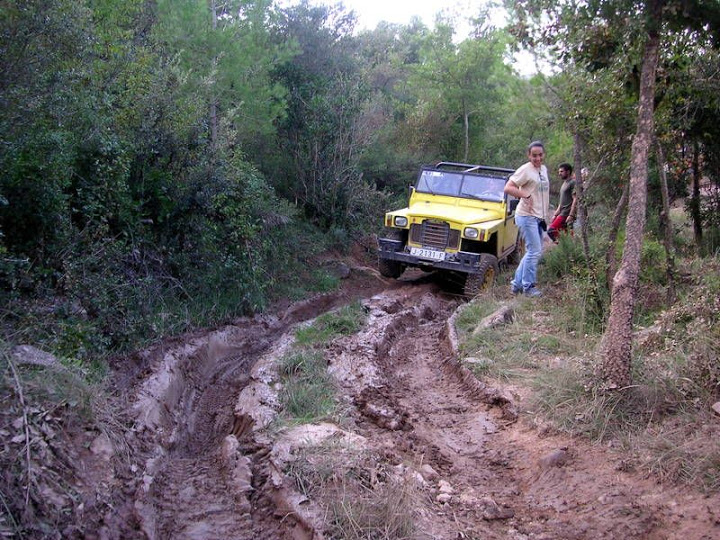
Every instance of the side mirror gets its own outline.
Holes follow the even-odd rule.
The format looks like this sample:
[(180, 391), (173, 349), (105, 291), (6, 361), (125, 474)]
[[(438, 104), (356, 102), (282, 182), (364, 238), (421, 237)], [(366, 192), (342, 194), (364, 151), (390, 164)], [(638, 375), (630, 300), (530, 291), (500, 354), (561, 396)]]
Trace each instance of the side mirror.
[(411, 185), (408, 186), (408, 192), (409, 190), (408, 196), (411, 197), (415, 191), (415, 186)]

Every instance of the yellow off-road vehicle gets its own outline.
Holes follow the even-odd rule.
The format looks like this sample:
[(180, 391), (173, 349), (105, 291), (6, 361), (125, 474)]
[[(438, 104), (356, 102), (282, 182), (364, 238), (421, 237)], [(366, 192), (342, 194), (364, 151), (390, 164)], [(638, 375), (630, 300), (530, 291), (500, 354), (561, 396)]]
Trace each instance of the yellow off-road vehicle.
[(406, 267), (418, 267), (427, 271), (438, 270), (451, 273), (463, 280), (463, 291), (466, 296), (473, 297), (493, 284), (499, 271), (499, 264), (519, 262), (522, 247), (513, 216), (519, 199), (504, 194), (503, 189), (513, 169), (449, 162), (441, 162), (436, 165), (423, 167), (411, 192), (408, 207), (385, 214), (386, 233), (378, 239), (379, 271), (383, 276), (397, 278), (403, 273)]

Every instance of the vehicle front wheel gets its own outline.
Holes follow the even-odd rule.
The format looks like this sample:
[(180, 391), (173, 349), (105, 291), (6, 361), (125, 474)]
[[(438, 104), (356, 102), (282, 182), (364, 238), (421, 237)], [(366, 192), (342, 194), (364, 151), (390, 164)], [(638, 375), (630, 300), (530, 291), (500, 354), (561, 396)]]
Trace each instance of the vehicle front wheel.
[(387, 259), (379, 258), (378, 261), (378, 269), (381, 275), (385, 277), (392, 278), (397, 278), (403, 273), (405, 268), (403, 264), (397, 261)]
[(495, 256), (488, 254), (481, 254), (479, 265), (478, 272), (473, 274), (467, 274), (464, 289), (464, 295), (469, 298), (473, 298), (482, 292), (486, 291), (492, 287), (499, 272), (498, 260)]

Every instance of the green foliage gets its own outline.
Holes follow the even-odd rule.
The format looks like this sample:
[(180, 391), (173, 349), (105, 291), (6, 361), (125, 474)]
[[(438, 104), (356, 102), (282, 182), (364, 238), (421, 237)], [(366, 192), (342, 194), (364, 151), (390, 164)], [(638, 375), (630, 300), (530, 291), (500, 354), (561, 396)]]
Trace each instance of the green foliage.
[(546, 251), (543, 255), (543, 265), (542, 269), (543, 275), (551, 279), (561, 279), (574, 273), (583, 272), (583, 267), (588, 263), (585, 259), (579, 237), (572, 236), (561, 233), (558, 238), (558, 242), (553, 248)]
[(680, 300), (669, 309), (663, 312), (656, 322), (658, 330), (643, 345), (641, 350), (647, 354), (651, 351), (660, 351), (649, 368), (674, 379), (679, 390), (688, 400), (699, 399), (706, 401), (720, 397), (720, 367), (716, 359), (720, 356), (720, 283), (717, 277), (719, 267), (717, 258), (706, 259), (693, 287), (684, 292)]
[(292, 352), (281, 360), (280, 370), (283, 386), (280, 398), (283, 405), (284, 414), (294, 421), (301, 423), (316, 421), (332, 415), (336, 409), (335, 396), (335, 390), (331, 379), (327, 372), (327, 364), (321, 351), (305, 349), (300, 349)]
[(591, 255), (592, 259), (590, 267), (585, 259), (579, 237), (562, 234), (559, 238), (557, 245), (544, 253), (540, 270), (543, 279), (554, 281), (558, 289), (565, 292), (566, 297), (571, 299), (559, 313), (565, 326), (580, 334), (597, 331), (604, 327), (610, 300), (609, 290), (599, 260), (602, 247), (600, 238), (594, 237), (591, 247)]
[[(709, 419), (712, 404), (720, 398), (720, 370), (717, 359), (720, 355), (720, 267), (716, 256), (683, 264), (690, 277), (678, 285), (679, 299), (673, 306), (661, 305), (664, 309), (650, 326), (634, 333), (633, 385), (614, 392), (599, 391), (594, 383), (597, 345), (601, 338), (602, 324), (593, 325), (582, 300), (583, 291), (597, 289), (596, 279), (586, 276), (575, 267), (552, 289), (554, 309), (547, 311), (535, 302), (516, 301), (514, 323), (499, 329), (477, 329), (478, 321), (496, 308), (497, 301), (483, 306), (468, 305), (456, 318), (461, 353), (476, 376), (532, 386), (532, 395), (520, 406), (543, 425), (599, 442), (611, 442), (625, 451), (625, 466), (649, 471), (661, 478), (690, 484), (708, 492), (715, 492), (720, 484), (718, 469), (720, 451), (717, 426)], [(665, 253), (647, 241), (651, 253)], [(562, 253), (560, 245), (546, 254)], [(646, 297), (637, 299), (641, 310)]]
[(581, 434), (599, 442), (618, 438), (645, 428), (653, 419), (658, 420), (669, 411), (668, 405), (678, 400), (672, 388), (665, 385), (660, 381), (649, 381), (622, 392), (606, 393), (590, 389), (587, 383), (587, 375), (581, 371), (567, 370), (549, 370), (541, 372), (535, 382), (536, 393), (532, 405), (544, 414), (550, 416), (557, 427), (566, 432)]
[(651, 239), (645, 238), (643, 242), (640, 266), (640, 279), (644, 282), (656, 285), (660, 285), (666, 283), (667, 277), (667, 266), (665, 248), (660, 242)]
[(670, 482), (693, 486), (709, 494), (716, 493), (720, 490), (720, 438), (713, 420), (702, 414), (680, 414), (677, 418), (658, 429), (647, 432), (630, 435), (629, 445), (639, 455), (644, 457), (640, 462), (640, 468), (653, 474), (657, 477)]
[(354, 334), (362, 328), (366, 315), (361, 303), (357, 302), (320, 316), (309, 325), (298, 328), (295, 332), (295, 343), (291, 351), (283, 357), (279, 368), (282, 384), (281, 398), (285, 419), (295, 422), (304, 423), (315, 421), (338, 414), (338, 405), (335, 400), (335, 388), (331, 377), (327, 372), (327, 363), (320, 348), (336, 337)]
[[(90, 443), (94, 434), (104, 427), (104, 414), (98, 398), (101, 393), (100, 386), (89, 384), (84, 373), (65, 365), (43, 366), (22, 365), (11, 355), (6, 343), (0, 339), (0, 393), (3, 397), (3, 405), (0, 409), (0, 422), (3, 426), (3, 450), (0, 454), (0, 466), (7, 476), (2, 483), (0, 528), (5, 536), (21, 538), (40, 538), (67, 526), (70, 501), (82, 500), (82, 494), (72, 467), (78, 455), (72, 452), (73, 444)], [(39, 462), (43, 463), (41, 471), (34, 471), (33, 467)], [(55, 503), (48, 500), (47, 493), (54, 493)], [(83, 530), (89, 533), (92, 525), (83, 524)]]
[(357, 493), (342, 492), (339, 497), (330, 503), (330, 529), (335, 537), (356, 540), (371, 538), (411, 538), (416, 531), (416, 521), (412, 509), (415, 493), (414, 487), (410, 479), (391, 480), (373, 487), (373, 489), (364, 489)]
[[(269, 5), (263, 2), (238, 2), (233, 10), (242, 17), (222, 17), (218, 31), (212, 31), (209, 7), (205, 2), (159, 3), (157, 12), (150, 13), (146, 1), (86, 3), (60, 1), (28, 3), (23, 10), (3, 7), (2, 32), (10, 44), (3, 81), (7, 105), (1, 116), (0, 230), (3, 235), (0, 276), (4, 329), (80, 362), (130, 347), (163, 332), (174, 332), (264, 308), (275, 282), (285, 280), (293, 268), (283, 261), (296, 258), (292, 224), (295, 214), (290, 206), (281, 202), (239, 151), (243, 141), (268, 136), (282, 109), (284, 90), (268, 80), (269, 69), (286, 53), (268, 42)], [(49, 308), (42, 304), (46, 293), (62, 296)], [(215, 99), (217, 106), (213, 122), (208, 122), (209, 106)], [(41, 297), (36, 307), (26, 301), (30, 293)], [(215, 74), (197, 66), (214, 66)]]
[(700, 252), (705, 256), (717, 256), (720, 252), (720, 226), (714, 226), (705, 230), (703, 234), (702, 243), (700, 247)]
[(336, 337), (351, 335), (358, 332), (363, 326), (367, 315), (365, 310), (360, 302), (355, 302), (336, 311), (324, 314), (317, 318), (311, 325), (299, 328), (295, 334), (297, 343), (301, 346), (312, 346), (325, 343)]
[(330, 532), (334, 538), (355, 539), (392, 539), (411, 538), (416, 532), (413, 506), (419, 495), (414, 478), (408, 477), (401, 478), (390, 470), (381, 457), (351, 439), (331, 437), (321, 443), (304, 445), (295, 452), (296, 458), (287, 465), (285, 474), (292, 479), (298, 491), (321, 506), (328, 515)]

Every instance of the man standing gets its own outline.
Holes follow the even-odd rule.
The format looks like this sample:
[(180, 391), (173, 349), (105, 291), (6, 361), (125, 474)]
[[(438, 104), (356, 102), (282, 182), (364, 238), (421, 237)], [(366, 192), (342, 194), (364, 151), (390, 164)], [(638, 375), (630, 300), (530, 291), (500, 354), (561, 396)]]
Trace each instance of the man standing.
[(557, 208), (554, 213), (552, 222), (547, 232), (551, 239), (556, 242), (560, 231), (565, 230), (574, 222), (576, 215), (576, 206), (577, 200), (575, 190), (576, 181), (572, 175), (573, 167), (567, 163), (561, 163), (558, 169), (558, 175), (563, 182), (560, 189), (560, 198)]

